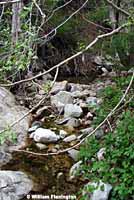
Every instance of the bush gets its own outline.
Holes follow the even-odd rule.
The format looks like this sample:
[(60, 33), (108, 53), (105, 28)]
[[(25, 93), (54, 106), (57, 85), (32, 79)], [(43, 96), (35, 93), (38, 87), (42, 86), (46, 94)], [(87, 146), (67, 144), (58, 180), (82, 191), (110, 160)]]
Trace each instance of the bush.
[[(131, 101), (124, 109), (122, 112), (118, 113), (119, 115), (116, 114), (116, 118), (118, 115), (118, 119), (115, 120), (114, 123), (115, 130), (104, 135), (102, 139), (98, 141), (93, 135), (81, 148), (80, 153), (80, 157), (83, 161), (83, 164), (80, 170), (85, 178), (91, 181), (97, 181), (101, 180), (104, 182), (109, 183), (114, 187), (111, 193), (110, 200), (119, 200), (132, 199), (134, 194), (134, 164), (133, 166), (134, 160), (134, 136), (133, 138), (134, 130), (134, 116), (133, 105)], [(104, 102), (100, 109), (97, 112), (97, 119), (95, 122), (95, 126), (102, 121), (110, 111), (118, 102), (122, 94), (121, 90), (121, 86), (126, 86), (131, 77), (128, 77), (125, 82), (123, 77), (116, 80), (117, 83), (115, 87), (107, 87), (103, 92)], [(98, 160), (97, 153), (101, 148), (105, 148), (106, 150), (103, 160)], [(128, 99), (131, 95), (130, 92)], [(115, 119), (115, 114), (114, 117)]]

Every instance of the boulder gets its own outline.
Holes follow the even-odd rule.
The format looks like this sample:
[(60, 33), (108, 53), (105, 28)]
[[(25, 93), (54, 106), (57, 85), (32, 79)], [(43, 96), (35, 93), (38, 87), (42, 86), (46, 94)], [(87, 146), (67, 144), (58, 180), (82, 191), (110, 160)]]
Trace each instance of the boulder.
[[(93, 182), (95, 183), (91, 183), (91, 182), (85, 185), (83, 192), (83, 196), (87, 196), (85, 198), (85, 200), (108, 200), (109, 194), (112, 188), (112, 186), (111, 185), (107, 183), (103, 183), (102, 181), (99, 181), (99, 183)], [(91, 192), (87, 189), (90, 187), (94, 187), (95, 188), (93, 192), (94, 193), (89, 193)]]
[[(11, 124), (25, 115), (28, 111), (29, 110), (21, 106), (17, 105), (14, 97), (12, 93), (7, 90), (7, 89), (0, 87), (0, 131), (1, 131), (8, 128)], [(16, 136), (17, 140), (14, 145), (11, 141), (9, 147), (6, 147), (6, 151), (7, 150), (10, 148), (11, 151), (14, 148), (18, 149), (19, 148), (23, 147), (25, 144), (25, 140), (27, 135), (27, 131), (29, 126), (29, 117), (25, 117), (24, 119), (17, 123), (16, 124), (16, 125), (11, 128), (11, 130)], [(2, 158), (4, 158), (3, 162), (5, 163), (6, 161), (5, 157), (2, 156), (1, 160), (0, 158), (0, 166), (2, 163)], [(5, 148), (3, 149), (2, 150), (2, 154), (4, 155)], [(6, 160), (9, 161), (9, 159)]]
[(61, 91), (66, 91), (68, 87), (68, 83), (65, 79), (65, 81), (59, 82), (55, 82), (54, 86), (53, 87), (50, 92), (53, 96), (54, 95)]
[(83, 113), (83, 112), (80, 106), (73, 104), (66, 104), (64, 110), (64, 115), (65, 119), (67, 117), (80, 117)]
[(70, 104), (73, 103), (73, 99), (70, 92), (62, 91), (59, 92), (59, 93), (53, 96), (51, 96), (51, 105), (57, 107), (57, 108), (60, 112), (64, 107), (66, 104)]
[(1, 170), (0, 173), (0, 199), (3, 200), (18, 200), (24, 198), (31, 190), (33, 186), (32, 182), (29, 178), (28, 180), (27, 174), (26, 176), (23, 172), (17, 171), (7, 171)]
[(56, 133), (52, 131), (49, 129), (39, 128), (29, 136), (31, 137), (29, 138), (33, 138), (35, 142), (41, 143), (45, 143), (56, 142), (60, 139), (60, 136), (55, 134)]

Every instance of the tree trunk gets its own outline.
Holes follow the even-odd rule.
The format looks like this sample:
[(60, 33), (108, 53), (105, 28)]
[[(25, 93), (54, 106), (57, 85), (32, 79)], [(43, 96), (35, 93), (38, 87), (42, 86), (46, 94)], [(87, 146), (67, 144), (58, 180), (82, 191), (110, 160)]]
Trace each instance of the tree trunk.
[(22, 8), (22, 2), (20, 1), (21, 2), (13, 3), (12, 6), (12, 44), (13, 46), (17, 43), (19, 35), (20, 31), (21, 33), (21, 28), (20, 15)]

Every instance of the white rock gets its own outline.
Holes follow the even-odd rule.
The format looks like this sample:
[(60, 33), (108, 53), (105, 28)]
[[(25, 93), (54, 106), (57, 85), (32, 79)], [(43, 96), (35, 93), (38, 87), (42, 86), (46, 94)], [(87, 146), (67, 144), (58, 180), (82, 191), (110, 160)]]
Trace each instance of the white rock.
[(106, 148), (101, 148), (97, 153), (97, 157), (99, 161), (102, 160), (104, 160), (104, 155), (106, 152)]
[(65, 140), (62, 141), (67, 142), (71, 142), (77, 139), (76, 135), (72, 134), (74, 135), (71, 135), (63, 139)]
[(97, 98), (95, 97), (88, 97), (86, 100), (87, 103), (91, 106), (96, 106), (97, 104)]
[(70, 92), (62, 91), (59, 92), (59, 93), (53, 96), (51, 96), (51, 105), (57, 107), (59, 111), (60, 110), (63, 109), (66, 104), (70, 104), (73, 103), (73, 99)]
[(71, 168), (69, 172), (69, 179), (70, 181), (74, 179), (76, 176), (77, 172), (79, 169), (82, 162), (83, 161), (78, 161), (80, 162), (75, 163)]
[[(109, 194), (112, 188), (112, 187), (111, 185), (107, 183), (103, 183), (101, 180), (99, 183), (99, 186), (98, 184), (94, 182), (95, 183), (89, 183), (86, 185), (85, 186), (83, 192), (83, 196), (86, 196), (87, 193), (89, 197), (90, 194), (90, 197), (89, 199), (88, 197), (84, 200), (108, 200)], [(88, 192), (88, 187), (91, 186), (92, 186), (96, 188), (92, 194), (91, 195), (89, 191)], [(104, 188), (103, 190), (100, 188)]]
[(20, 171), (15, 171), (1, 170), (0, 173), (0, 199), (3, 200), (18, 200), (23, 198), (32, 190), (33, 184), (31, 180), (27, 177), (27, 175)]
[(66, 126), (70, 126), (76, 128), (80, 126), (81, 124), (80, 120), (75, 118), (70, 118), (67, 123)]
[(65, 108), (64, 109), (64, 117), (80, 117), (83, 113), (83, 112), (80, 106), (71, 104), (66, 104)]
[(83, 133), (76, 138), (80, 139), (82, 139), (80, 138), (87, 136), (89, 134), (93, 131), (93, 127), (89, 127), (89, 128), (82, 129), (81, 128), (80, 133)]
[(51, 131), (52, 130), (42, 128), (38, 128), (35, 132), (30, 135), (34, 140), (35, 142), (44, 143), (56, 142), (57, 141), (60, 139), (60, 136), (56, 135), (55, 132)]
[(48, 148), (47, 145), (40, 143), (36, 143), (36, 147), (40, 150), (44, 150)]
[(74, 149), (72, 149), (68, 151), (69, 156), (75, 161), (78, 161), (79, 151)]
[(59, 134), (62, 139), (66, 137), (68, 134), (66, 131), (62, 130), (60, 130)]
[(55, 83), (53, 87), (50, 92), (52, 94), (56, 94), (61, 91), (66, 91), (67, 89), (68, 83), (65, 79), (65, 81), (59, 82), (55, 82)]

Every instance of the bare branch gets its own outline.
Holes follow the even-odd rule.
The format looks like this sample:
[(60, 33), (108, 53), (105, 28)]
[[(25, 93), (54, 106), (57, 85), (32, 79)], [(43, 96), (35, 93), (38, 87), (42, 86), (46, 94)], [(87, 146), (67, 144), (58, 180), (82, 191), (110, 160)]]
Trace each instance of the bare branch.
[[(78, 9), (69, 16), (69, 17), (56, 27), (47, 34), (44, 36), (39, 39), (41, 39), (46, 38), (54, 32), (54, 33), (58, 31), (57, 30), (67, 22), (75, 15), (88, 3), (88, 0), (86, 0), (79, 9)], [(43, 41), (42, 46), (44, 43)]]
[(130, 13), (119, 7), (111, 1), (110, 0), (106, 0), (107, 3), (117, 10), (125, 15), (125, 16), (130, 17), (131, 16)]
[(50, 13), (50, 17), (49, 15), (48, 17), (45, 22), (45, 23), (49, 21), (51, 17), (52, 18), (54, 14), (54, 13), (58, 11), (59, 10), (72, 2), (72, 0), (70, 0), (64, 4), (61, 6), (60, 6), (53, 10), (51, 14)]
[[(59, 69), (58, 67), (56, 70), (56, 71), (54, 79), (52, 83), (49, 91), (47, 95), (44, 97), (32, 108), (24, 115), (22, 117), (18, 119), (8, 126), (8, 127), (12, 128), (13, 127), (21, 121), (30, 114), (38, 108), (45, 100), (45, 99), (50, 97), (50, 92), (56, 81), (58, 75)], [(4, 129), (0, 131), (0, 134), (4, 133), (6, 130), (7, 129)]]
[(40, 7), (37, 3), (36, 0), (33, 0), (33, 1), (35, 5), (39, 11), (42, 17), (45, 18), (46, 17), (45, 12), (44, 14)]
[(4, 1), (0, 2), (0, 5), (2, 5), (10, 3), (15, 3), (23, 1), (21, 0), (6, 0), (8, 1)]
[(69, 57), (66, 59), (62, 61), (48, 70), (42, 73), (38, 74), (35, 76), (34, 77), (22, 80), (9, 84), (0, 84), (1, 87), (8, 87), (12, 86), (26, 82), (31, 81), (42, 76), (47, 74), (53, 70), (64, 65), (66, 63), (79, 56), (89, 49), (95, 45), (98, 41), (107, 37), (109, 37), (119, 32), (128, 25), (126, 24), (125, 24), (121, 26), (108, 33), (97, 36), (88, 46), (81, 51), (78, 52), (70, 57)]
[(67, 152), (79, 146), (87, 139), (91, 136), (106, 122), (107, 122), (107, 121), (109, 118), (110, 117), (114, 114), (117, 109), (121, 104), (124, 100), (130, 89), (134, 79), (134, 71), (131, 78), (131, 79), (127, 88), (126, 89), (126, 90), (119, 102), (117, 104), (112, 110), (100, 124), (90, 133), (84, 138), (79, 142), (73, 146), (72, 147), (57, 151), (58, 152), (52, 153), (37, 153), (25, 150), (15, 150), (13, 151), (19, 152), (23, 152), (28, 154), (37, 155), (43, 156), (56, 155)]

